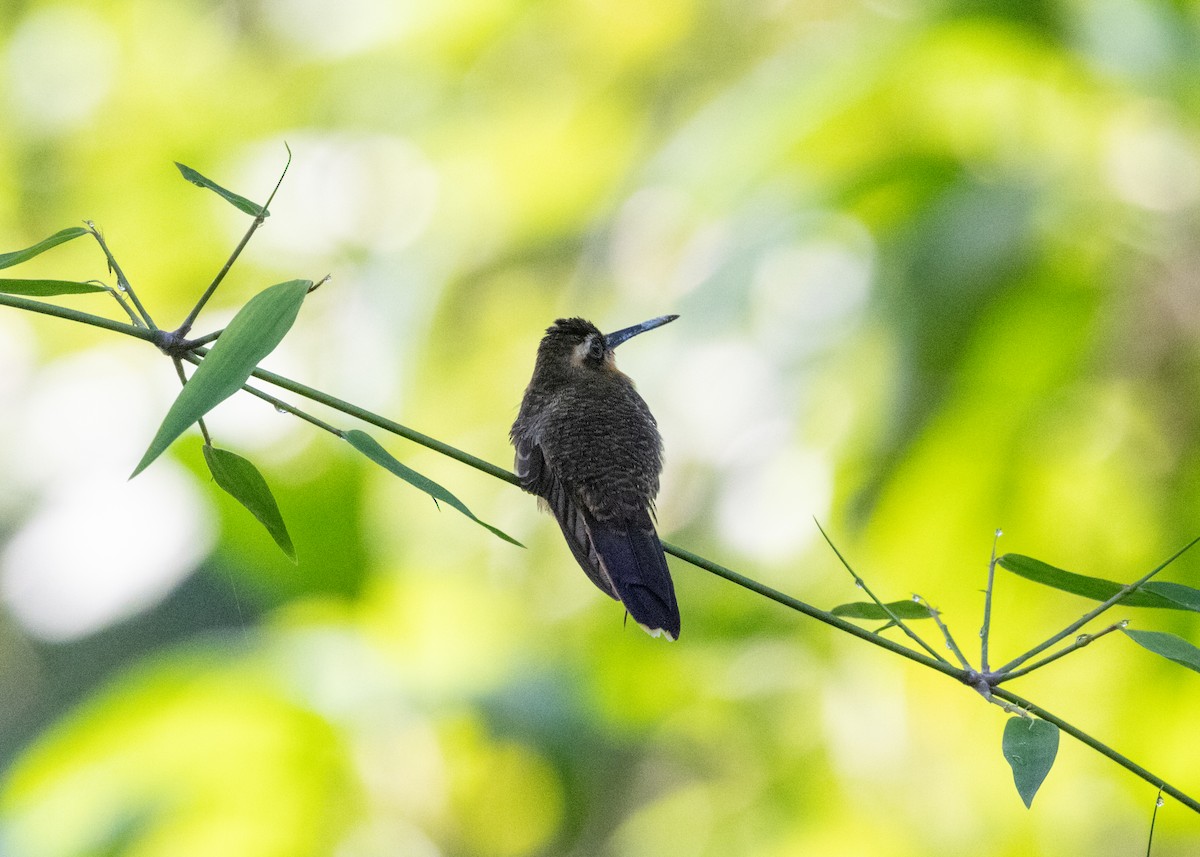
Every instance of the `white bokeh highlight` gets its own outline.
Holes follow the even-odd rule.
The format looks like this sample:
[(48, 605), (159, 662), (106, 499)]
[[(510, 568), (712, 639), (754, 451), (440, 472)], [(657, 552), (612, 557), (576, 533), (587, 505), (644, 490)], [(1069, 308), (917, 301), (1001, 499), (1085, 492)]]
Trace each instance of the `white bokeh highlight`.
[(144, 358), (142, 343), (116, 343), (65, 356), (28, 375), (23, 386), (9, 397), (7, 415), (0, 427), (0, 481), (13, 496), (22, 498), (22, 507), (0, 506), (4, 529), (12, 534), (0, 548), (0, 595), (9, 613), (31, 633), (46, 640), (70, 640), (91, 634), (155, 605), (192, 571), (213, 547), (216, 526), (208, 503), (192, 477), (166, 455), (133, 481), (128, 478), (178, 388), (167, 367)]
[(119, 45), (116, 35), (102, 17), (83, 5), (56, 5), (34, 10), (19, 22), (9, 41), (5, 65), (10, 113), (5, 123), (20, 125), (28, 131), (48, 134), (59, 133), (90, 124), (112, 90), (117, 72)]
[(386, 43), (404, 34), (412, 24), (415, 14), (422, 9), (422, 4), (403, 3), (392, 0), (345, 0), (332, 4), (319, 0), (267, 0), (262, 6), (268, 26), (279, 36), (315, 55), (333, 58), (349, 56)]
[[(407, 247), (426, 231), (436, 208), (440, 186), (438, 170), (413, 142), (396, 136), (295, 130), (282, 132), (270, 143), (249, 147), (242, 156), (240, 165), (229, 171), (239, 178), (231, 185), (252, 198), (265, 200), (287, 158), (279, 139), (287, 140), (295, 159), (271, 207), (270, 227), (258, 232), (252, 250), (291, 271), (309, 261), (328, 265), (330, 256), (348, 249), (393, 254)], [(235, 223), (229, 239), (236, 241), (245, 229), (244, 223)]]
[(92, 474), (72, 483), (63, 482), (44, 498), (0, 554), (0, 595), (11, 613), (27, 631), (45, 640), (62, 641), (86, 636), (153, 606), (166, 596), (211, 549), (213, 526), (209, 510), (191, 478), (171, 461), (160, 461), (133, 481)]

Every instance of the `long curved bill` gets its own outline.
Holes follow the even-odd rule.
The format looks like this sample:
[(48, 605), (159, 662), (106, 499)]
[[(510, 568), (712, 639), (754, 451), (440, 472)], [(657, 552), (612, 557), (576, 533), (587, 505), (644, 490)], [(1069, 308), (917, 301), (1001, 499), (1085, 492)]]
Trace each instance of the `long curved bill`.
[(610, 349), (614, 349), (619, 345), (634, 336), (661, 326), (673, 321), (680, 316), (673, 314), (658, 317), (605, 335), (605, 344)]

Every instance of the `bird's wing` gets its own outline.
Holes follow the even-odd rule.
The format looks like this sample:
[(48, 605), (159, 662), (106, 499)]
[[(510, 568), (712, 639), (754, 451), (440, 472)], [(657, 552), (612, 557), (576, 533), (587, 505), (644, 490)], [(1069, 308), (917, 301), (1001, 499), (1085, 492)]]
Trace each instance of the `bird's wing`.
[(541, 445), (527, 437), (514, 439), (516, 450), (516, 471), (524, 490), (539, 496), (558, 522), (573, 556), (591, 580), (600, 590), (614, 599), (619, 600), (618, 590), (601, 562), (590, 535), (588, 519), (571, 493), (548, 465)]
[(548, 486), (547, 481), (550, 475), (541, 446), (529, 434), (517, 434), (515, 427), (511, 437), (515, 450), (515, 470), (523, 490), (543, 497)]
[(594, 522), (581, 505), (575, 501), (570, 492), (558, 478), (552, 478), (549, 492), (544, 496), (547, 506), (558, 522), (573, 556), (592, 582), (603, 592), (616, 600), (622, 600), (618, 589), (595, 543), (594, 534)]
[(573, 556), (592, 582), (604, 593), (621, 602), (637, 623), (651, 635), (664, 634), (674, 641), (680, 632), (680, 615), (667, 563), (648, 508), (621, 503), (611, 516), (599, 517), (588, 508), (588, 502), (564, 483), (547, 461), (543, 447), (529, 436), (515, 438), (517, 474), (524, 489), (540, 497), (558, 522)]

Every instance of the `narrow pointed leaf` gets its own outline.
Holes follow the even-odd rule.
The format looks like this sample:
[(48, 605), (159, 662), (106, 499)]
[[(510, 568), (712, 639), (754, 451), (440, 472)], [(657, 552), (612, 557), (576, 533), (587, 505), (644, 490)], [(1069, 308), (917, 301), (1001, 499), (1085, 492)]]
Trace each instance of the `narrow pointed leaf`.
[[(1106, 601), (1122, 589), (1123, 585), (1109, 580), (1072, 573), (1026, 556), (1015, 554), (1005, 554), (996, 561), (1000, 566), (1022, 577), (1063, 591), (1099, 601)], [(1125, 606), (1176, 609), (1190, 609), (1200, 611), (1200, 606), (1193, 606), (1173, 600), (1162, 592), (1162, 583), (1150, 582), (1125, 596), (1119, 603)]]
[(81, 294), (108, 291), (104, 286), (93, 283), (59, 280), (37, 279), (0, 279), (0, 293), (37, 297), (43, 297), (72, 294)]
[[(875, 603), (867, 602), (853, 602), (836, 606), (831, 611), (834, 615), (845, 618), (872, 620), (888, 620), (891, 625), (891, 617)], [(907, 599), (886, 603), (887, 608), (897, 617), (901, 619), (923, 619), (928, 618), (932, 615), (925, 605)]]
[(1056, 757), (1059, 741), (1059, 728), (1048, 721), (1014, 716), (1007, 721), (1002, 738), (1002, 752), (1012, 769), (1016, 787), (1026, 807), (1030, 808), (1035, 795), (1051, 769)]
[(1200, 649), (1179, 637), (1165, 632), (1145, 631), (1124, 629), (1124, 633), (1135, 642), (1148, 650), (1188, 668), (1200, 672)]
[(1167, 581), (1152, 580), (1144, 584), (1140, 589), (1164, 597), (1189, 610), (1200, 612), (1200, 590), (1185, 585)]
[(0, 269), (6, 268), (28, 260), (58, 245), (87, 234), (88, 230), (81, 227), (72, 227), (60, 231), (38, 243), (22, 250), (0, 254)]
[(277, 346), (294, 322), (312, 281), (294, 280), (269, 287), (251, 299), (234, 317), (176, 398), (148, 449), (131, 476), (136, 476), (186, 430), (218, 404), (239, 390), (259, 363)]
[(205, 459), (217, 485), (231, 495), (261, 523), (281, 549), (293, 562), (297, 561), (295, 549), (276, 501), (265, 479), (250, 461), (232, 452), (205, 444), (203, 450)]
[(176, 166), (187, 181), (200, 187), (210, 189), (245, 213), (257, 217), (260, 213), (265, 217), (270, 216), (268, 211), (263, 207), (242, 196), (219, 185), (195, 170), (179, 162), (175, 162)]
[(345, 433), (345, 439), (356, 449), (371, 460), (420, 490), (430, 495), (434, 500), (444, 502), (504, 540), (519, 547), (524, 547), (521, 543), (497, 528), (490, 525), (477, 518), (460, 500), (439, 484), (406, 466), (393, 457), (371, 436), (359, 430), (351, 430)]

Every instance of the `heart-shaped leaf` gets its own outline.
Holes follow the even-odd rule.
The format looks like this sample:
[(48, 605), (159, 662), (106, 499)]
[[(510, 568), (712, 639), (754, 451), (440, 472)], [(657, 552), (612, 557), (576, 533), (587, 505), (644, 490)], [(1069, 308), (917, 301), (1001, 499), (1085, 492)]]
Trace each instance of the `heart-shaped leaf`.
[(1059, 741), (1059, 728), (1048, 721), (1014, 716), (1007, 721), (1002, 738), (1002, 752), (1012, 769), (1016, 787), (1027, 808), (1031, 807), (1034, 797), (1051, 769), (1056, 757)]
[(238, 312), (180, 392), (143, 457), (130, 477), (136, 476), (188, 428), (221, 402), (239, 390), (262, 359), (271, 353), (292, 326), (312, 282), (308, 280), (294, 280), (269, 287), (254, 297)]
[(368, 434), (359, 430), (350, 430), (345, 433), (344, 437), (352, 446), (368, 458), (400, 478), (439, 501), (444, 502), (504, 540), (519, 547), (524, 547), (521, 543), (497, 528), (490, 525), (477, 518), (462, 502), (441, 485), (406, 466), (392, 456)]
[(217, 485), (231, 495), (263, 525), (279, 547), (292, 561), (296, 563), (296, 552), (276, 501), (265, 479), (250, 461), (232, 452), (205, 444), (203, 448), (204, 457)]
[(22, 250), (0, 254), (0, 269), (6, 268), (28, 260), (58, 245), (87, 234), (88, 230), (81, 227), (72, 227), (60, 231), (38, 243)]

